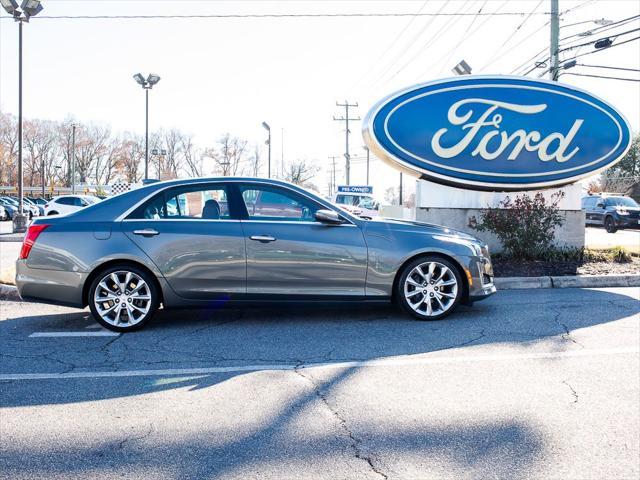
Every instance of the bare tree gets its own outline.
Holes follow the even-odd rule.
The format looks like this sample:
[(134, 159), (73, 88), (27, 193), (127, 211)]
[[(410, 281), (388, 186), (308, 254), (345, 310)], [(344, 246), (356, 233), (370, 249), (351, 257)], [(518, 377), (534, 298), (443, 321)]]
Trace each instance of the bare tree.
[(137, 183), (141, 178), (140, 168), (145, 156), (144, 140), (141, 137), (130, 134), (125, 134), (122, 145), (122, 153), (120, 160), (122, 175), (127, 182), (132, 183)]
[(191, 135), (183, 134), (180, 139), (179, 147), (182, 152), (183, 158), (184, 160), (183, 167), (186, 173), (190, 177), (201, 177), (204, 175), (203, 164), (203, 157), (193, 143)]
[(210, 158), (214, 161), (214, 171), (223, 176), (233, 176), (237, 175), (245, 158), (245, 152), (247, 144), (247, 140), (242, 140), (237, 137), (232, 137), (228, 132), (220, 138), (215, 147), (206, 150), (204, 156)]
[(29, 186), (42, 185), (42, 175), (44, 174), (46, 183), (47, 172), (51, 172), (54, 163), (58, 153), (58, 148), (56, 126), (53, 121), (33, 120), (24, 123), (24, 135), (23, 140), (24, 152), (23, 156), (24, 166), (24, 176), (25, 184)]
[(249, 166), (249, 175), (254, 177), (258, 177), (260, 173), (260, 170), (262, 166), (262, 160), (260, 154), (260, 147), (257, 142), (254, 146), (254, 152), (252, 156), (248, 158)]
[(17, 145), (18, 141), (17, 134), (17, 120), (13, 115), (0, 113), (0, 183), (4, 185), (13, 185), (16, 181), (17, 155)]
[(290, 182), (295, 184), (309, 188), (312, 187), (316, 187), (310, 182), (321, 169), (312, 162), (302, 159), (300, 159), (288, 164), (285, 169), (285, 179)]

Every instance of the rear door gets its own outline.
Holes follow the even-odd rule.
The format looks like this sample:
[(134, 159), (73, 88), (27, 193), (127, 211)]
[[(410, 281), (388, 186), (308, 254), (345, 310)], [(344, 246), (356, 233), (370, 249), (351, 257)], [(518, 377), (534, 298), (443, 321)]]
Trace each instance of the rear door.
[(122, 222), (122, 227), (128, 237), (151, 258), (178, 296), (191, 299), (220, 299), (232, 294), (246, 293), (246, 260), (243, 233), (235, 208), (229, 201), (229, 187), (224, 183), (209, 183), (171, 188), (159, 193), (139, 207)]

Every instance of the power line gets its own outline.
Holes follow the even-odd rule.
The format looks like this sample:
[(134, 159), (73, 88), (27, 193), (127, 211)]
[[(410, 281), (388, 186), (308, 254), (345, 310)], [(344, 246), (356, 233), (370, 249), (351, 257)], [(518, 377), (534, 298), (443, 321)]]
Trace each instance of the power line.
[(535, 6), (523, 20), (507, 38), (502, 44), (495, 52), (493, 57), (490, 58), (480, 70), (484, 70), (486, 68), (494, 62), (498, 56), (498, 53), (503, 49), (505, 45), (509, 43), (515, 35), (519, 32), (522, 27), (530, 18), (534, 14), (538, 7), (542, 4), (543, 0), (539, 0), (539, 2)]
[[(576, 45), (560, 49), (559, 49), (558, 53), (563, 52), (571, 50), (585, 46), (591, 45), (599, 41), (599, 39), (598, 39)], [(607, 38), (612, 39), (631, 33), (635, 32), (640, 30), (640, 28), (634, 28), (636, 29), (629, 30), (617, 34), (605, 36), (601, 38)]]
[[(431, 42), (438, 38), (442, 31), (446, 29), (452, 22), (453, 18), (449, 18), (441, 28), (437, 31), (395, 72), (391, 77), (387, 77), (382, 84), (385, 84), (394, 76), (401, 72), (409, 65), (421, 54), (425, 51)], [(469, 0), (467, 0), (462, 6), (454, 15), (459, 17), (469, 2)], [(443, 8), (447, 4), (443, 3)], [(469, 15), (468, 13), (463, 15)]]
[[(567, 45), (567, 43), (562, 44), (566, 40), (576, 37), (584, 38), (584, 36), (590, 36), (601, 33), (633, 21), (640, 18), (640, 14), (622, 19), (607, 25), (602, 26), (575, 34), (560, 38), (561, 46)], [(519, 70), (523, 69), (547, 50), (547, 48), (544, 48), (521, 64), (516, 67), (509, 73), (514, 73)], [(522, 75), (527, 75), (537, 68), (539, 68), (536, 64)], [(544, 59), (535, 61), (537, 63), (543, 63), (548, 61), (550, 57), (545, 57)], [(575, 40), (568, 42), (570, 44), (579, 40), (575, 38)]]
[(588, 74), (584, 74), (569, 72), (562, 72), (562, 75), (569, 75), (587, 77), (606, 79), (611, 79), (615, 80), (628, 81), (639, 83), (640, 83), (640, 79), (634, 79), (619, 77), (605, 76)]
[(608, 66), (600, 65), (595, 65), (583, 64), (580, 63), (575, 65), (578, 66), (593, 68), (610, 69), (616, 70), (627, 71), (636, 72), (640, 72), (640, 69), (627, 68), (623, 67)]
[[(61, 19), (107, 20), (114, 19), (252, 19), (275, 18), (350, 18), (405, 17), (460, 17), (480, 15), (481, 16), (526, 16), (527, 12), (520, 12), (512, 11), (510, 12), (483, 12), (479, 14), (475, 13), (445, 13), (441, 12), (437, 13), (378, 12), (364, 13), (289, 13), (241, 14), (195, 14), (173, 15), (62, 15), (39, 16), (32, 19), (38, 21), (42, 20)], [(536, 15), (550, 15), (550, 12), (537, 12)], [(3, 16), (0, 19), (9, 20), (13, 20), (13, 17)]]
[[(412, 16), (408, 23), (399, 31), (397, 35), (394, 39), (385, 50), (378, 58), (378, 62), (384, 58), (392, 49), (399, 39), (406, 33), (407, 29), (411, 26), (418, 16), (417, 14), (421, 13), (427, 4), (429, 0), (425, 0), (424, 2), (416, 14)], [(374, 63), (348, 90), (353, 90), (361, 81), (367, 77), (367, 75), (375, 70), (375, 67), (380, 63)]]

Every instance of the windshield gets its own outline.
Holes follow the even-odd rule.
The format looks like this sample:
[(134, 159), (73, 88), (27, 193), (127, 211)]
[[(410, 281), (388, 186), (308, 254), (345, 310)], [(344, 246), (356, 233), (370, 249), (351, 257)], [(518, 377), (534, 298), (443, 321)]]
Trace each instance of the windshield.
[(606, 206), (629, 207), (638, 207), (638, 204), (632, 198), (628, 197), (608, 197), (606, 200)]
[(336, 197), (335, 203), (341, 205), (345, 205), (354, 206), (358, 205), (359, 201), (360, 201), (361, 197), (356, 195), (340, 194), (339, 193)]

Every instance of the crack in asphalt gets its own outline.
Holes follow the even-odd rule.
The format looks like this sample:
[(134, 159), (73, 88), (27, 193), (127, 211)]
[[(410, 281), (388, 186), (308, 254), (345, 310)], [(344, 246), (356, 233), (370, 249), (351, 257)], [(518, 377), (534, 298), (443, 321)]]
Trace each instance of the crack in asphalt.
[(578, 403), (579, 399), (579, 396), (577, 392), (568, 381), (569, 380), (563, 380), (562, 383), (567, 386), (570, 390), (574, 398), (573, 402), (571, 403)]
[(383, 479), (387, 480), (388, 476), (375, 465), (372, 454), (366, 455), (361, 448), (362, 440), (356, 437), (349, 427), (346, 421), (330, 404), (327, 398), (322, 392), (319, 386), (310, 377), (303, 374), (299, 369), (305, 364), (299, 360), (293, 371), (299, 376), (312, 386), (313, 391), (316, 396), (336, 419), (339, 423), (341, 428), (346, 434), (350, 440), (350, 445), (355, 457), (366, 462), (372, 472), (373, 472)]
[(563, 312), (556, 310), (554, 312), (555, 315), (553, 321), (564, 330), (564, 333), (560, 335), (563, 340), (569, 341), (579, 346), (583, 349), (585, 348), (584, 345), (577, 341), (571, 336), (571, 332), (565, 323), (560, 322), (559, 318)]
[(148, 431), (142, 435), (137, 437), (133, 436), (127, 437), (119, 442), (118, 445), (118, 449), (124, 449), (126, 443), (131, 442), (142, 440), (148, 437), (152, 434), (155, 429), (153, 424), (152, 423)]

